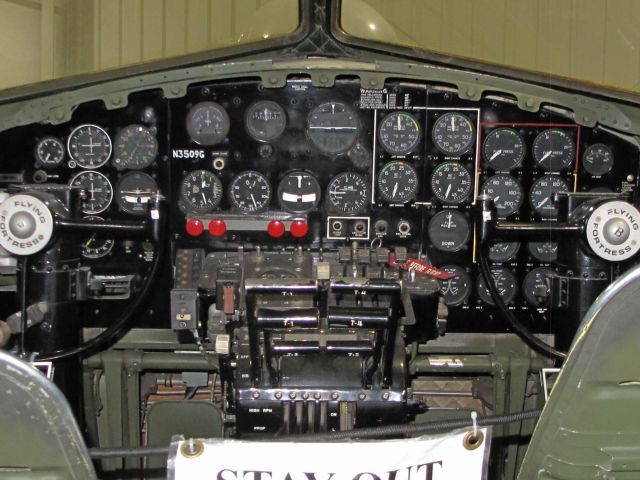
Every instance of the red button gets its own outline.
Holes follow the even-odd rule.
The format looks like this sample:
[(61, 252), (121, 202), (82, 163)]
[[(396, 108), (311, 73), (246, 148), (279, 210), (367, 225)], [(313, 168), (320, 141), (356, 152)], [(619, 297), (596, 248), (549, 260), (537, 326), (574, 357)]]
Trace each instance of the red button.
[(224, 220), (218, 219), (213, 219), (209, 224), (208, 228), (211, 235), (217, 237), (224, 235), (226, 231), (226, 225)]
[(186, 223), (186, 232), (191, 236), (196, 237), (202, 234), (204, 230), (204, 226), (201, 220), (197, 219), (189, 219)]
[(283, 222), (276, 220), (274, 220), (269, 223), (267, 228), (267, 232), (270, 236), (274, 238), (278, 238), (285, 234), (285, 226)]
[(290, 229), (291, 235), (297, 238), (300, 238), (306, 236), (308, 232), (308, 226), (305, 220), (294, 220), (291, 224)]

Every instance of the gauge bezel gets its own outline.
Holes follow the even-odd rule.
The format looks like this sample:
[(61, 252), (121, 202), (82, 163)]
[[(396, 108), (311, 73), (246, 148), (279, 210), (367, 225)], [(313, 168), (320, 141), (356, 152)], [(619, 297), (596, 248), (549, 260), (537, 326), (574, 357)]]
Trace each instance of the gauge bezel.
[[(448, 161), (441, 163), (435, 167), (430, 177), (430, 187), (432, 192), (439, 201), (445, 204), (452, 205), (460, 204), (467, 200), (472, 190), (473, 182), (471, 174), (467, 168), (457, 161)], [(449, 200), (443, 195), (441, 190), (436, 190), (434, 183), (436, 176), (442, 173), (447, 167), (453, 167), (457, 169), (461, 169), (465, 174), (465, 178), (467, 182), (467, 188), (463, 196), (455, 197)]]
[[(467, 217), (459, 211), (454, 209), (444, 209), (433, 215), (429, 221), (427, 227), (427, 233), (429, 240), (434, 248), (441, 252), (453, 253), (461, 251), (467, 246), (470, 239), (472, 230), (471, 225)], [(460, 241), (461, 237), (457, 239), (459, 241), (453, 247), (447, 248), (443, 248), (441, 243), (434, 241), (432, 233), (434, 228), (441, 229), (439, 222), (441, 217), (445, 216), (450, 213), (452, 216), (454, 215), (459, 217), (461, 224), (465, 226), (466, 230), (464, 240)]]
[[(121, 129), (116, 135), (114, 142), (114, 155), (112, 161), (112, 163), (116, 169), (121, 170), (127, 169), (134, 170), (141, 170), (146, 168), (153, 164), (157, 157), (159, 150), (159, 146), (157, 138), (151, 129), (139, 124), (130, 124)], [(135, 131), (134, 135), (136, 136), (140, 135), (149, 136), (153, 143), (153, 154), (150, 158), (144, 155), (145, 162), (140, 165), (132, 165), (132, 152), (128, 152), (126, 157), (122, 158), (119, 151), (123, 148), (120, 143), (124, 134), (130, 131)], [(130, 139), (135, 137), (131, 136)]]
[[(86, 253), (86, 248), (84, 244), (84, 238), (83, 240), (83, 244), (80, 245), (81, 255), (85, 258), (92, 260), (102, 258), (108, 255), (112, 251), (115, 244), (115, 239), (113, 236), (109, 236), (105, 238), (101, 237), (105, 242), (109, 244), (108, 249), (100, 254), (90, 255)], [(101, 217), (95, 216), (87, 216), (83, 218), (83, 220), (94, 221), (101, 221), (105, 220)], [(95, 233), (92, 235), (96, 235)]]
[[(550, 264), (557, 261), (558, 253), (558, 247), (557, 242), (545, 241), (538, 241), (534, 242), (527, 242), (527, 249), (532, 258), (543, 264)], [(548, 244), (555, 245), (555, 253), (551, 256), (543, 256), (537, 251), (535, 245), (537, 244)]]
[[(36, 144), (34, 148), (34, 155), (37, 162), (45, 168), (54, 168), (61, 165), (64, 161), (67, 155), (67, 151), (64, 142), (57, 137), (53, 136), (47, 136), (40, 139)], [(52, 141), (58, 145), (61, 153), (60, 157), (54, 157), (60, 159), (54, 162), (47, 161), (43, 159), (40, 153), (40, 148), (44, 143), (49, 141)]]
[[(221, 104), (211, 101), (202, 101), (192, 106), (187, 113), (185, 121), (185, 128), (190, 139), (196, 144), (204, 146), (211, 146), (219, 144), (224, 141), (230, 131), (231, 125), (229, 114)], [(208, 133), (202, 134), (197, 131), (195, 121), (195, 115), (197, 111), (205, 107), (216, 110), (221, 114), (224, 128), (218, 133)]]
[[(532, 152), (535, 163), (536, 166), (546, 172), (561, 172), (567, 170), (569, 170), (575, 160), (576, 154), (576, 144), (570, 134), (563, 129), (554, 127), (546, 129), (539, 133), (535, 138), (532, 145)], [(552, 165), (548, 168), (542, 163), (548, 159), (543, 159), (539, 157), (538, 147), (542, 141), (545, 141), (545, 135), (557, 134), (562, 136), (568, 140), (571, 146), (571, 151), (565, 154), (564, 158), (562, 158), (562, 164), (560, 168), (550, 168)]]
[[(612, 149), (607, 145), (603, 143), (595, 143), (597, 144), (592, 144), (587, 147), (581, 157), (581, 162), (585, 171), (591, 175), (595, 177), (600, 177), (609, 173), (610, 173), (613, 168), (615, 160), (614, 154)], [(611, 162), (607, 170), (593, 170), (595, 171), (589, 170), (594, 167), (588, 167), (587, 158), (592, 151), (596, 149), (596, 148), (600, 148), (605, 150), (607, 156), (610, 156)]]
[[(501, 295), (503, 302), (507, 305), (513, 302), (518, 295), (519, 289), (518, 279), (514, 271), (507, 267), (498, 265), (496, 266), (491, 266), (490, 269), (491, 276), (495, 284), (494, 271), (507, 272), (504, 276), (508, 276), (510, 281), (514, 285), (509, 296), (504, 297)], [(484, 277), (481, 275), (478, 279), (476, 286), (476, 289), (479, 299), (487, 305), (494, 307), (495, 304), (487, 287), (484, 281)], [(496, 287), (499, 288), (499, 287), (496, 283)]]
[[(252, 103), (247, 109), (244, 116), (244, 121), (245, 129), (251, 138), (257, 141), (267, 143), (276, 140), (283, 134), (287, 127), (288, 119), (285, 109), (277, 102), (270, 100), (259, 100)], [(274, 110), (276, 110), (281, 114), (284, 121), (282, 125), (278, 126), (278, 130), (276, 134), (270, 136), (266, 136), (258, 133), (258, 130), (251, 126), (251, 115), (257, 110), (259, 105), (267, 105)]]
[[(346, 215), (357, 215), (365, 211), (369, 203), (369, 183), (366, 177), (360, 173), (347, 171), (339, 173), (332, 178), (327, 185), (326, 196), (327, 207), (330, 212)], [(348, 177), (350, 176), (357, 177), (362, 182), (363, 188), (362, 190), (358, 190), (358, 192), (362, 192), (363, 204), (355, 210), (345, 210), (335, 203), (331, 194), (331, 187), (337, 181), (342, 178)]]
[[(495, 171), (510, 171), (515, 169), (521, 167), (526, 154), (526, 143), (524, 138), (518, 131), (513, 128), (507, 127), (500, 127), (492, 130), (488, 133), (483, 142), (482, 147), (482, 155), (487, 165)], [(510, 156), (509, 159), (511, 163), (511, 166), (506, 168), (498, 168), (494, 165), (495, 159), (491, 161), (491, 155), (487, 154), (488, 142), (493, 140), (495, 136), (503, 132), (509, 132), (513, 133), (518, 141), (520, 152), (515, 156)]]
[[(387, 163), (381, 168), (377, 175), (376, 184), (378, 192), (382, 199), (391, 204), (405, 204), (414, 200), (415, 199), (419, 189), (419, 178), (416, 169), (408, 162), (401, 160), (396, 160)], [(381, 182), (384, 174), (394, 165), (402, 166), (410, 172), (415, 184), (415, 186), (406, 199), (395, 199), (392, 194), (388, 195), (381, 185)]]
[[(241, 172), (233, 178), (228, 188), (228, 194), (230, 203), (233, 208), (244, 213), (254, 213), (261, 212), (268, 208), (272, 198), (272, 187), (267, 177), (263, 174), (254, 170), (248, 170)], [(234, 187), (244, 176), (255, 176), (261, 179), (266, 187), (267, 185), (268, 198), (255, 209), (249, 209), (242, 206), (234, 194)]]
[[(514, 259), (518, 253), (521, 247), (521, 242), (505, 242), (501, 241), (492, 243), (489, 248), (488, 257), (491, 262), (497, 263), (501, 263), (508, 262)], [(495, 251), (494, 249), (496, 245), (504, 245), (508, 245), (507, 249), (508, 255), (501, 254), (500, 256), (495, 255)]]
[[(471, 150), (476, 138), (476, 129), (470, 118), (462, 112), (454, 111), (450, 111), (443, 114), (436, 119), (433, 125), (431, 136), (435, 146), (442, 154), (453, 156), (459, 156), (463, 155)], [(461, 118), (471, 127), (470, 130), (469, 140), (465, 143), (463, 147), (456, 149), (449, 149), (441, 144), (436, 134), (440, 126), (446, 122), (446, 119), (453, 117)]]
[[(296, 170), (287, 173), (283, 176), (278, 185), (277, 192), (277, 200), (281, 208), (289, 212), (297, 214), (305, 214), (310, 212), (318, 206), (321, 200), (322, 192), (318, 179), (311, 173), (303, 170)], [(291, 208), (282, 198), (283, 190), (286, 179), (297, 175), (303, 175), (312, 179), (316, 195), (316, 199), (313, 205), (300, 209)]]
[[(112, 140), (106, 130), (99, 126), (94, 124), (83, 124), (74, 128), (67, 138), (67, 150), (70, 160), (74, 161), (76, 165), (83, 169), (92, 170), (102, 167), (108, 162), (111, 157), (113, 150)], [(93, 165), (85, 164), (83, 160), (75, 157), (71, 149), (72, 143), (72, 139), (74, 139), (78, 132), (88, 128), (95, 128), (103, 134), (108, 144), (108, 154), (103, 158), (99, 164)]]
[[(360, 135), (361, 125), (358, 117), (354, 110), (346, 103), (342, 101), (326, 101), (328, 102), (323, 102), (314, 107), (308, 114), (306, 124), (306, 135), (317, 149), (324, 154), (332, 156), (337, 156), (343, 154), (351, 149), (356, 143)], [(319, 141), (317, 136), (312, 133), (312, 119), (315, 113), (326, 105), (340, 105), (344, 107), (344, 111), (351, 115), (354, 125), (354, 132), (349, 142), (349, 144), (339, 149), (329, 149)]]
[[(218, 176), (209, 170), (200, 169), (188, 172), (181, 178), (179, 192), (179, 200), (178, 205), (184, 213), (203, 214), (209, 213), (215, 210), (219, 206), (224, 194), (224, 188), (222, 182)], [(218, 196), (213, 197), (214, 201), (212, 205), (205, 208), (199, 208), (193, 205), (193, 204), (185, 194), (185, 182), (189, 176), (195, 176), (203, 172), (208, 176), (211, 176), (213, 182), (217, 186)], [(216, 190), (214, 187), (214, 193)]]
[(459, 306), (467, 302), (473, 290), (473, 282), (470, 274), (462, 267), (458, 265), (449, 264), (439, 268), (450, 274), (452, 274), (460, 280), (464, 279), (466, 286), (463, 296), (457, 299), (453, 302), (447, 302), (446, 295), (442, 293), (445, 283), (454, 279), (447, 280), (443, 280), (440, 292), (445, 304), (449, 307), (454, 307)]
[[(407, 155), (415, 151), (420, 142), (422, 130), (420, 125), (415, 116), (407, 112), (401, 111), (395, 111), (384, 116), (380, 122), (377, 134), (378, 140), (384, 150), (391, 155)], [(409, 118), (411, 124), (415, 126), (415, 137), (409, 146), (403, 149), (397, 149), (388, 144), (383, 135), (383, 130), (388, 123), (389, 119), (400, 116), (404, 116)], [(390, 125), (394, 125), (392, 121)]]
[(108, 201), (104, 207), (100, 209), (96, 210), (88, 210), (84, 209), (81, 204), (81, 209), (82, 213), (89, 215), (93, 215), (101, 213), (108, 209), (112, 202), (114, 197), (114, 188), (108, 177), (101, 173), (97, 171), (93, 170), (85, 170), (75, 174), (69, 182), (69, 186), (73, 188), (73, 184), (77, 179), (79, 177), (84, 176), (90, 174), (94, 174), (102, 178), (109, 186), (109, 197)]
[(504, 212), (504, 208), (499, 206), (500, 202), (495, 204), (497, 212), (499, 217), (504, 218), (515, 214), (519, 212), (521, 208), (524, 201), (524, 190), (522, 185), (520, 181), (515, 177), (511, 175), (507, 174), (496, 174), (486, 179), (481, 186), (480, 191), (483, 194), (485, 194), (485, 188), (487, 184), (491, 181), (495, 181), (495, 179), (502, 179), (515, 182), (518, 190), (518, 193), (516, 205), (507, 211), (507, 213)]
[(124, 202), (120, 194), (122, 188), (122, 184), (130, 178), (137, 175), (145, 178), (145, 181), (152, 183), (155, 187), (155, 193), (159, 193), (159, 188), (155, 179), (150, 175), (144, 172), (137, 170), (133, 170), (126, 173), (119, 178), (116, 187), (115, 196), (116, 202), (120, 209), (124, 212), (131, 215), (141, 216), (146, 214), (146, 207), (140, 211), (132, 209), (126, 202)]
[[(565, 179), (557, 175), (544, 175), (535, 180), (532, 184), (528, 196), (532, 211), (541, 217), (547, 219), (552, 219), (557, 218), (558, 213), (558, 207), (553, 206), (553, 211), (539, 210), (539, 203), (537, 206), (533, 200), (533, 193), (539, 183), (540, 184), (543, 180), (552, 181), (560, 181), (566, 188), (562, 190), (553, 190), (552, 196), (559, 192), (569, 192), (570, 188)], [(550, 198), (551, 205), (553, 205), (553, 200)]]

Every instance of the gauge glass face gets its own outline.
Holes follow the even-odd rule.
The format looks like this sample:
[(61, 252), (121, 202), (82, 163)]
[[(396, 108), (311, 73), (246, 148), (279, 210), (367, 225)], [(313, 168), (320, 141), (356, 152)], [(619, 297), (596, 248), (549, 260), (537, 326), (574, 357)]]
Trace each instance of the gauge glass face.
[(112, 151), (112, 145), (110, 137), (101, 127), (94, 125), (81, 125), (72, 131), (67, 140), (67, 147), (70, 158), (76, 162), (79, 167), (90, 169), (97, 168), (105, 164), (108, 160)]
[(614, 156), (612, 150), (607, 146), (603, 144), (594, 144), (587, 148), (584, 153), (582, 163), (585, 170), (592, 175), (596, 176), (600, 176), (610, 172), (613, 167), (614, 161)]
[(244, 212), (258, 212), (264, 210), (268, 205), (271, 199), (271, 187), (269, 181), (263, 174), (253, 171), (244, 171), (234, 178), (229, 188), (229, 195), (232, 206)]
[(440, 292), (447, 306), (457, 306), (465, 302), (470, 295), (472, 288), (471, 277), (464, 269), (459, 266), (453, 265), (446, 265), (440, 268), (455, 277), (448, 280), (443, 280)]
[(470, 226), (466, 217), (461, 213), (455, 210), (442, 210), (432, 217), (428, 225), (428, 233), (432, 244), (437, 250), (448, 252), (455, 252), (460, 250), (465, 247), (470, 237)]
[(135, 215), (144, 215), (147, 210), (147, 206), (152, 196), (158, 193), (158, 188), (154, 179), (148, 174), (141, 172), (129, 172), (121, 177), (116, 188), (116, 201), (119, 207), (127, 213)]
[(525, 154), (525, 142), (522, 136), (516, 131), (510, 128), (498, 128), (491, 131), (484, 141), (482, 152), (485, 160), (490, 167), (498, 171), (509, 171), (521, 165)]
[(411, 114), (404, 112), (394, 112), (384, 117), (381, 122), (378, 133), (379, 140), (384, 149), (390, 154), (401, 155), (409, 154), (415, 150), (419, 143), (421, 130), (417, 121)]
[(575, 145), (570, 135), (563, 130), (559, 129), (547, 129), (539, 134), (535, 139), (533, 145), (533, 154), (537, 165), (545, 171), (556, 172), (569, 168), (574, 160), (575, 152)]
[(495, 242), (490, 247), (488, 258), (493, 262), (501, 263), (502, 262), (506, 262), (513, 259), (517, 253), (520, 247), (520, 242)]
[[(101, 235), (94, 233), (82, 240), (81, 247), (81, 253), (84, 258), (93, 259), (101, 258), (110, 253), (115, 243), (115, 241), (113, 237)], [(84, 218), (84, 220), (93, 221), (102, 221), (102, 218), (94, 216), (89, 216)]]
[(431, 179), (431, 187), (434, 194), (441, 202), (449, 204), (458, 204), (464, 201), (470, 195), (472, 184), (471, 175), (467, 169), (457, 162), (448, 162), (438, 165), (432, 174)]
[(460, 155), (466, 153), (471, 147), (474, 141), (474, 127), (470, 119), (466, 115), (459, 113), (451, 112), (443, 115), (438, 118), (434, 125), (432, 134), (435, 145), (442, 153), (449, 155)]
[[(505, 304), (511, 303), (515, 297), (518, 290), (516, 277), (512, 271), (504, 267), (490, 267), (491, 275), (501, 298)], [(484, 282), (484, 278), (480, 275), (477, 285), (477, 292), (481, 300), (485, 303), (491, 305), (495, 305), (489, 291)]]
[(142, 169), (147, 167), (152, 164), (158, 153), (158, 143), (154, 134), (148, 129), (141, 125), (129, 125), (121, 130), (116, 136), (114, 146), (114, 157), (112, 161), (113, 165), (119, 169)]
[(81, 202), (81, 209), (84, 214), (96, 214), (102, 212), (108, 208), (113, 198), (113, 188), (107, 177), (98, 172), (92, 171), (78, 173), (70, 182), (70, 186), (76, 188), (80, 188), (84, 190), (86, 195)]
[(336, 155), (345, 152), (351, 148), (357, 139), (359, 131), (359, 127), (356, 115), (352, 110), (343, 103), (339, 102), (329, 102), (318, 105), (309, 115), (307, 132), (310, 139), (318, 149), (327, 154)]
[(45, 137), (38, 142), (35, 149), (35, 156), (37, 161), (44, 167), (54, 167), (59, 165), (64, 161), (65, 155), (65, 148), (63, 143), (58, 138), (52, 137)]
[(327, 191), (327, 200), (330, 211), (346, 214), (357, 214), (362, 212), (368, 204), (369, 188), (365, 177), (357, 173), (351, 172), (344, 172), (334, 177), (330, 182)]
[(536, 307), (542, 307), (546, 306), (550, 291), (550, 287), (548, 284), (548, 278), (554, 275), (555, 271), (553, 269), (545, 267), (541, 267), (531, 270), (525, 277), (522, 286), (522, 291), (526, 301), (530, 305)]
[(568, 192), (569, 188), (566, 182), (561, 178), (554, 176), (548, 175), (540, 178), (534, 182), (529, 193), (530, 202), (535, 212), (545, 218), (556, 218), (558, 214), (558, 210), (554, 203), (554, 194), (562, 192)]
[(280, 136), (285, 131), (287, 119), (285, 111), (280, 105), (272, 101), (265, 100), (256, 102), (249, 106), (245, 115), (245, 123), (246, 129), (250, 136), (256, 140), (266, 142), (274, 140)]
[(278, 199), (282, 208), (290, 212), (297, 213), (306, 213), (312, 210), (318, 205), (321, 195), (320, 185), (314, 176), (306, 172), (300, 171), (288, 173), (281, 181), (278, 187)]
[(220, 104), (209, 101), (199, 103), (192, 107), (187, 115), (186, 124), (186, 128), (190, 138), (196, 143), (203, 145), (214, 145), (223, 141), (226, 137), (230, 128), (230, 122), (229, 117), (226, 111)]
[(383, 199), (390, 203), (399, 204), (404, 204), (414, 199), (417, 193), (418, 187), (418, 176), (416, 170), (408, 163), (401, 161), (393, 161), (384, 165), (379, 173), (377, 182), (379, 192)]
[(218, 177), (211, 172), (206, 170), (198, 170), (189, 173), (182, 179), (180, 192), (181, 204), (187, 211), (195, 213), (207, 213), (215, 209), (219, 204), (222, 198), (223, 192), (222, 184)]
[(505, 217), (516, 213), (519, 209), (523, 200), (523, 192), (520, 183), (513, 177), (509, 175), (495, 175), (487, 180), (481, 188), (482, 193), (489, 196), (493, 199), (499, 217)]
[(549, 263), (557, 261), (558, 249), (558, 244), (555, 242), (529, 242), (528, 247), (529, 253), (537, 260), (543, 263)]

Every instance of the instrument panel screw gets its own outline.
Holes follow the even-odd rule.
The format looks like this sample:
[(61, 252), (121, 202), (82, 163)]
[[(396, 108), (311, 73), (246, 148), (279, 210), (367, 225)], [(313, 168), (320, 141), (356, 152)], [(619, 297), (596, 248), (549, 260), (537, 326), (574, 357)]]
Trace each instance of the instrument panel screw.
[(359, 400), (363, 400), (362, 401), (366, 399), (366, 394), (361, 392), (362, 393), (359, 393), (358, 398)]
[(252, 398), (255, 399), (259, 399), (260, 397), (260, 392), (256, 391), (255, 390), (252, 394)]
[(338, 400), (339, 398), (340, 397), (338, 392), (332, 392), (331, 397), (332, 400)]
[(390, 396), (389, 392), (383, 392), (382, 397), (382, 399), (386, 401), (387, 400), (391, 397)]
[(292, 391), (290, 392), (289, 393), (289, 397), (292, 401), (293, 400), (295, 399), (297, 395), (296, 392)]
[(302, 394), (302, 398), (305, 400), (307, 400), (309, 397), (309, 393), (307, 392), (303, 392)]
[(275, 398), (279, 400), (280, 399), (282, 398), (282, 392), (279, 391), (275, 393)]
[(319, 392), (315, 392), (314, 395), (314, 399), (319, 400), (321, 399), (321, 393)]

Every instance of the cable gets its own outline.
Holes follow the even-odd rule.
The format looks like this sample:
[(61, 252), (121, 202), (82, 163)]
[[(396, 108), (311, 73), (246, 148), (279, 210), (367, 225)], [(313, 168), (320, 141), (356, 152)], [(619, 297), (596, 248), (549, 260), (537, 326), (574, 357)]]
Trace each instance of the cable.
[(21, 258), (21, 272), (22, 270), (20, 289), (21, 301), (20, 312), (21, 316), (20, 320), (21, 324), (21, 328), (19, 340), (19, 357), (24, 359), (27, 355), (25, 343), (26, 341), (26, 332), (28, 327), (27, 308), (27, 280), (28, 258), (29, 257), (25, 256)]
[(481, 272), (488, 290), (495, 305), (513, 329), (529, 346), (538, 351), (552, 357), (562, 360), (566, 359), (567, 354), (557, 349), (543, 341), (531, 333), (506, 306), (496, 287), (487, 259), (486, 247), (482, 246), (480, 249), (479, 262)]
[(37, 361), (56, 361), (68, 358), (76, 355), (87, 354), (101, 347), (119, 336), (126, 327), (146, 299), (148, 295), (151, 291), (163, 262), (165, 246), (161, 239), (157, 244), (156, 254), (142, 289), (137, 295), (136, 299), (131, 303), (127, 307), (118, 319), (105, 330), (97, 336), (79, 346), (68, 349), (58, 350), (38, 357)]

